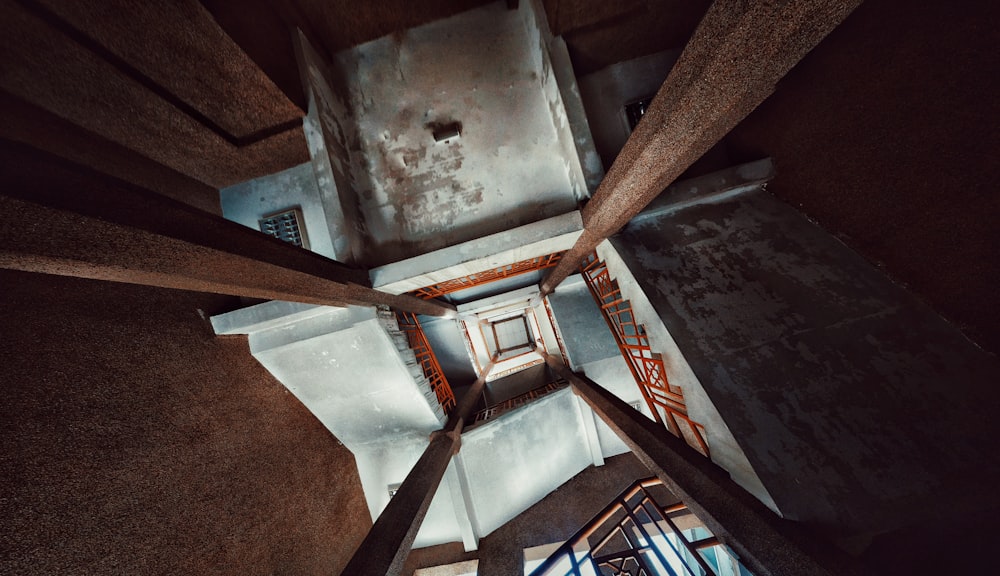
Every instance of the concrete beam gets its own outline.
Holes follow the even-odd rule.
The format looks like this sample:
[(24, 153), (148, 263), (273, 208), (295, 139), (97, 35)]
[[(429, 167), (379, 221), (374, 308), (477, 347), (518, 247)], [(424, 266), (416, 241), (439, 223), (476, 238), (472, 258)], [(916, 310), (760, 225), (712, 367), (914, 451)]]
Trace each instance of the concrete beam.
[[(472, 415), (486, 382), (485, 377), (479, 377), (460, 401), (443, 429), (432, 433), (430, 443), (375, 523), (363, 542), (341, 574), (345, 576), (359, 574), (402, 575), (404, 565), (428, 508), (448, 468), (453, 455), (457, 453), (461, 444), (461, 433), (465, 424)], [(493, 365), (488, 365), (483, 373), (487, 374)]]
[(548, 366), (570, 383), (575, 393), (585, 401), (631, 449), (638, 459), (663, 481), (667, 488), (687, 505), (719, 539), (735, 551), (743, 563), (756, 575), (763, 576), (791, 574), (825, 576), (861, 573), (841, 554), (822, 541), (807, 536), (807, 527), (780, 519), (757, 500), (731, 480), (725, 471), (687, 446), (684, 441), (669, 434), (664, 428), (638, 413), (627, 404), (596, 383), (571, 371), (555, 358), (547, 355)]
[(475, 516), (466, 474), (461, 459), (461, 454), (456, 454), (453, 459), (453, 463), (447, 470), (447, 481), (454, 508), (456, 521), (460, 527), (464, 550), (470, 552), (478, 549), (479, 537), (476, 528)]
[(777, 83), (787, 72), (860, 4), (862, 0), (790, 0), (783, 2), (715, 0), (648, 109), (583, 212), (584, 230), (574, 246), (541, 283), (542, 293), (547, 295), (578, 267), (580, 260), (601, 242), (623, 226), (772, 93)]
[(372, 269), (370, 273), (373, 286), (383, 291), (398, 294), (503, 266), (509, 264), (566, 250), (574, 245), (583, 227), (582, 215), (577, 210), (569, 213), (525, 225)]
[[(0, 268), (186, 290), (332, 306), (381, 304), (421, 314), (447, 316), (455, 313), (452, 308), (412, 297), (393, 295), (348, 282), (339, 282), (244, 256), (237, 255), (142, 230), (43, 206), (0, 195), (0, 264)], [(30, 230), (42, 231), (37, 235), (29, 234)], [(334, 271), (339, 265), (329, 261)], [(287, 246), (292, 252), (300, 249)]]
[(345, 576), (367, 574), (402, 575), (404, 564), (425, 515), (454, 454), (460, 443), (460, 436), (457, 432), (445, 433), (440, 431), (433, 434), (430, 443), (399, 488), (341, 574)]
[(257, 231), (86, 168), (12, 142), (0, 141), (1, 214), (0, 233), (3, 239), (0, 267), (21, 270), (206, 292), (334, 306), (383, 304), (420, 314), (455, 316), (453, 306), (372, 290), (366, 270), (352, 269), (338, 262), (269, 237)]

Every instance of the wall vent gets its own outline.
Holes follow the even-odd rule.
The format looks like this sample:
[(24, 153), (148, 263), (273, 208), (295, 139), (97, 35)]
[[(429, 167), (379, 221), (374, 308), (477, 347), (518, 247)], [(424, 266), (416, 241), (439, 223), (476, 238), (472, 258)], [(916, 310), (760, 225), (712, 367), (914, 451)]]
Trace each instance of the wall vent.
[(295, 207), (284, 211), (265, 216), (259, 222), (261, 231), (271, 236), (303, 248), (309, 249), (308, 240), (300, 207)]

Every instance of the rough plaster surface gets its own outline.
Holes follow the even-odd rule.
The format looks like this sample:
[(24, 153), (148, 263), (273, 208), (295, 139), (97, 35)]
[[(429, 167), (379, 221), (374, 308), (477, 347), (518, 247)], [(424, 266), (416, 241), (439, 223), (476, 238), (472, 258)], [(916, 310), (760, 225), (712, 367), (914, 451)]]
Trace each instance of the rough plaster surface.
[[(1000, 68), (1000, 28), (991, 24), (1000, 20), (1000, 3), (971, 1), (958, 6), (945, 0), (912, 3), (905, 0), (868, 0), (784, 78), (775, 93), (729, 135), (730, 152), (745, 159), (773, 156), (779, 173), (767, 190), (802, 211), (921, 297), (988, 351), (1000, 355), (1000, 306), (995, 305), (996, 286), (1000, 283), (1000, 229), (1000, 195), (993, 193), (1000, 178), (1000, 133), (991, 119), (998, 118), (997, 79)], [(978, 80), (982, 70), (990, 80)]]
[(601, 467), (590, 466), (488, 536), (482, 537), (478, 551), (469, 553), (463, 551), (461, 545), (453, 544), (414, 550), (408, 559), (404, 574), (410, 574), (415, 568), (441, 565), (479, 557), (480, 573), (503, 576), (523, 576), (524, 548), (564, 541), (586, 523), (623, 490), (636, 480), (650, 476), (650, 472), (630, 453), (610, 459)]
[(600, 311), (582, 278), (577, 275), (562, 283), (554, 293), (547, 297), (569, 358), (569, 365), (577, 371), (583, 364), (621, 356), (618, 347)]
[(576, 245), (543, 283), (543, 293), (549, 293), (572, 272), (578, 262), (601, 242), (624, 226), (651, 201), (717, 143), (772, 92), (776, 82), (859, 5), (861, 0), (795, 0), (787, 3), (713, 3), (653, 100), (642, 121), (638, 124), (583, 212), (585, 231)]
[[(633, 270), (608, 241), (598, 246), (598, 257), (605, 262), (612, 277), (618, 281), (622, 296), (630, 301), (637, 320), (644, 325), (652, 350), (661, 355), (670, 384), (681, 388), (690, 418), (705, 427), (705, 434), (712, 461), (727, 471), (735, 481), (772, 510), (782, 513), (772, 496), (735, 437), (733, 432), (696, 375), (672, 335), (662, 321), (658, 312), (653, 306), (645, 289), (637, 280)], [(696, 441), (690, 428), (682, 425), (680, 429), (689, 444)]]
[(325, 213), (325, 209), (311, 162), (306, 163), (289, 169), (219, 190), (224, 217), (256, 230), (260, 230), (259, 221), (264, 216), (294, 208), (300, 208), (303, 220), (300, 224), (307, 237), (310, 250), (336, 260), (337, 256)]
[(937, 514), (955, 513), (995, 505), (994, 485), (1000, 468), (993, 447), (996, 421), (985, 412), (998, 405), (994, 387), (997, 362), (968, 341), (958, 331), (797, 212), (761, 191), (719, 204), (694, 207), (661, 220), (649, 219), (629, 228), (613, 240), (700, 381), (781, 510), (789, 517), (852, 531), (882, 531)]
[[(577, 207), (571, 178), (550, 103), (559, 96), (549, 69), (542, 66), (541, 45), (518, 11), (510, 11), (501, 3), (497, 3), (365, 44), (337, 55), (337, 65), (349, 81), (348, 97), (357, 128), (358, 141), (351, 143), (351, 168), (370, 243), (366, 260), (373, 264), (384, 264), (567, 212)], [(462, 122), (462, 136), (435, 143), (433, 125)]]
[(517, 410), (509, 412), (462, 435), (462, 453), (476, 519), (476, 531), (481, 537), (486, 536), (560, 486), (592, 463), (590, 452), (572, 393), (568, 388), (544, 397)]
[(0, 573), (15, 575), (226, 574), (338, 574), (371, 525), (352, 455), (278, 382), (248, 356), (245, 338), (216, 338), (204, 317), (236, 304), (228, 297), (0, 270), (0, 311), (18, 329), (6, 331), (0, 343), (4, 399), (0, 411), (0, 550)]
[[(304, 137), (293, 121), (302, 115), (220, 28), (200, 3), (190, 0), (165, 6), (129, 3), (118, 6), (102, 5), (102, 11), (87, 10), (82, 4), (67, 2), (52, 3), (60, 14), (45, 13), (10, 0), (0, 4), (0, 17), (4, 30), (0, 35), (5, 65), (0, 71), (0, 85), (4, 90), (101, 137), (213, 187), (225, 186), (293, 166), (309, 159)], [(271, 136), (236, 146), (232, 140), (277, 127), (289, 127)], [(205, 77), (224, 77), (227, 82), (203, 82)], [(129, 67), (146, 78), (145, 82), (125, 69)], [(66, 35), (67, 26), (78, 31), (73, 35)], [(237, 100), (241, 106), (228, 105)]]

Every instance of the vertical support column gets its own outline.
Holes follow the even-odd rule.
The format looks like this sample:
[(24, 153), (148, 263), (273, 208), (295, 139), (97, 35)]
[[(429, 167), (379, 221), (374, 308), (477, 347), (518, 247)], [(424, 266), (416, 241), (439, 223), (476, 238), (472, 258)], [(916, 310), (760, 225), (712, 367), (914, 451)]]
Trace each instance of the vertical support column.
[(730, 479), (725, 471), (689, 449), (681, 439), (674, 437), (595, 382), (574, 373), (552, 356), (545, 355), (548, 365), (571, 384), (575, 393), (585, 401), (618, 435), (653, 473), (703, 521), (713, 534), (735, 551), (746, 566), (757, 576), (794, 574), (801, 575), (827, 576), (857, 573), (844, 557), (824, 542), (805, 536), (806, 528), (780, 519)]
[(341, 574), (345, 576), (364, 575), (400, 575), (406, 559), (428, 508), (447, 470), (453, 455), (457, 453), (461, 443), (460, 436), (465, 423), (472, 414), (486, 382), (485, 375), (489, 373), (491, 364), (465, 394), (443, 429), (433, 433), (428, 446), (377, 520), (363, 542)]
[(602, 241), (622, 227), (771, 94), (776, 84), (787, 72), (860, 4), (862, 0), (790, 0), (782, 2), (715, 0), (645, 114), (583, 212), (584, 230), (574, 246), (541, 284), (542, 294), (547, 295), (578, 267), (580, 261)]

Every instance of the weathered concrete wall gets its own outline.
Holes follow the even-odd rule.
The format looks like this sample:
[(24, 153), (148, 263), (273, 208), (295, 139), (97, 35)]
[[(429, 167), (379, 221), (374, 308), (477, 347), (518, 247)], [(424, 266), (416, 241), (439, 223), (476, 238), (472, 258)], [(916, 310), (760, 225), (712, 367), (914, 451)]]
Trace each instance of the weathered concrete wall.
[[(550, 96), (558, 99), (558, 91), (547, 94), (538, 41), (530, 37), (520, 14), (498, 2), (443, 20), (382, 38), (336, 55), (336, 65), (347, 80), (349, 104), (360, 135), (356, 145), (361, 154), (351, 154), (351, 169), (371, 245), (366, 247), (366, 261), (377, 266), (575, 210), (576, 198), (550, 108)], [(436, 143), (433, 129), (454, 122), (462, 123), (461, 135)]]
[(365, 220), (359, 208), (357, 194), (358, 186), (350, 170), (353, 156), (358, 154), (356, 126), (346, 100), (344, 80), (339, 70), (328, 63), (301, 31), (295, 30), (294, 45), (305, 92), (309, 104), (303, 127), (319, 192), (322, 199), (332, 243), (340, 261), (351, 263), (363, 263)]
[(306, 163), (275, 174), (262, 177), (220, 190), (219, 193), (224, 217), (259, 231), (259, 220), (267, 215), (295, 207), (300, 207), (304, 222), (300, 223), (305, 230), (310, 250), (333, 259), (338, 259), (332, 242), (324, 207), (311, 163)]
[(974, 346), (954, 328), (835, 239), (788, 206), (759, 190), (718, 204), (699, 205), (661, 218), (648, 218), (632, 224), (612, 240), (772, 496), (786, 516), (849, 531), (882, 531), (921, 519), (995, 505), (1000, 463), (996, 455), (997, 361)]
[(553, 380), (547, 366), (542, 363), (505, 377), (488, 382), (484, 390), (487, 400), (487, 406), (499, 403), (547, 384)]
[(1000, 135), (994, 120), (998, 115), (995, 78), (1000, 67), (1000, 26), (1000, 2), (867, 0), (782, 80), (774, 93), (727, 137), (733, 157), (741, 160), (772, 156), (779, 173), (767, 190), (796, 207), (932, 305), (988, 351), (1000, 355), (1000, 306), (996, 306), (996, 288), (1000, 281), (999, 194), (994, 193), (1000, 177)]
[(371, 526), (352, 455), (280, 384), (249, 356), (244, 337), (216, 338), (204, 317), (237, 303), (228, 297), (0, 270), (0, 313), (8, 324), (0, 343), (3, 401), (0, 406), (0, 573), (13, 575), (228, 574), (338, 574)]
[(482, 537), (495, 531), (592, 464), (590, 450), (576, 404), (576, 398), (568, 388), (548, 395), (518, 409), (501, 415), (496, 419), (462, 434), (462, 458), (468, 477), (471, 501), (474, 511), (476, 533)]

